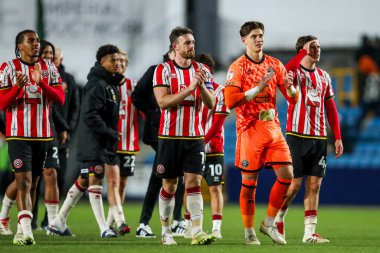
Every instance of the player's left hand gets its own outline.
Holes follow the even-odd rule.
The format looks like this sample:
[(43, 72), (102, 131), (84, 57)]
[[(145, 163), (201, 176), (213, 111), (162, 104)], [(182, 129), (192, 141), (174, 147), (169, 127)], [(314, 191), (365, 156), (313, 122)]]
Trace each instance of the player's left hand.
[(338, 158), (342, 156), (343, 154), (343, 145), (342, 140), (336, 140), (335, 143), (335, 154), (336, 156), (334, 157)]
[(201, 69), (197, 71), (196, 74), (195, 78), (198, 80), (197, 84), (199, 87), (203, 86), (204, 83), (206, 79), (206, 72), (202, 69)]
[(34, 81), (38, 84), (42, 83), (41, 82), (41, 68), (40, 63), (36, 63), (34, 68), (35, 69), (31, 71), (32, 77)]
[(285, 87), (288, 89), (293, 83), (293, 73), (294, 72), (290, 71), (286, 73), (284, 80)]

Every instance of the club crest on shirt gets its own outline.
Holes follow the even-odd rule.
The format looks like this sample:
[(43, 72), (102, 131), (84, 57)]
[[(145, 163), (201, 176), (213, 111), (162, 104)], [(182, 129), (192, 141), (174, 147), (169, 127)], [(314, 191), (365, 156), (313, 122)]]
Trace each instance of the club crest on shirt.
[(48, 77), (49, 74), (48, 71), (44, 70), (42, 70), (42, 73), (41, 73), (43, 77)]
[(267, 70), (267, 73), (275, 73), (275, 70), (271, 67), (270, 66)]
[(170, 77), (173, 78), (177, 78), (177, 74), (175, 73), (171, 73)]

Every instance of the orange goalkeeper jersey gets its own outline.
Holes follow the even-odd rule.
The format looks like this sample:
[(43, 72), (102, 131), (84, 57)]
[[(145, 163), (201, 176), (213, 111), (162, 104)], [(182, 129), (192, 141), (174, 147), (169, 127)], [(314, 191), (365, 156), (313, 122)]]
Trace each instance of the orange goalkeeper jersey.
[(265, 54), (260, 62), (256, 62), (249, 58), (245, 53), (230, 65), (227, 75), (226, 86), (234, 86), (240, 88), (241, 92), (244, 92), (252, 88), (256, 87), (267, 72), (268, 71), (274, 71), (275, 75), (268, 81), (268, 85), (254, 98), (250, 101), (240, 106), (236, 107), (236, 123), (237, 135), (243, 132), (258, 120), (260, 111), (262, 110), (275, 109), (275, 120), (279, 126), (278, 114), (276, 108), (276, 96), (277, 86), (283, 85), (286, 72), (285, 68), (281, 62), (277, 59)]

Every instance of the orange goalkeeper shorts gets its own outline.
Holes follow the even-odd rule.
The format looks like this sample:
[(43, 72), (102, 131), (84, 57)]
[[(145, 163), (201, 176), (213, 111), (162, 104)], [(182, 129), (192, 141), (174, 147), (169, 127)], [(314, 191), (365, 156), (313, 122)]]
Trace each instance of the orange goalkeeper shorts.
[(252, 126), (238, 136), (237, 137), (235, 160), (235, 166), (244, 171), (251, 172), (257, 171), (261, 169), (263, 164), (267, 167), (275, 169), (292, 164), (291, 156), (289, 148), (282, 134), (280, 126), (273, 120), (269, 121), (263, 121), (257, 120)]

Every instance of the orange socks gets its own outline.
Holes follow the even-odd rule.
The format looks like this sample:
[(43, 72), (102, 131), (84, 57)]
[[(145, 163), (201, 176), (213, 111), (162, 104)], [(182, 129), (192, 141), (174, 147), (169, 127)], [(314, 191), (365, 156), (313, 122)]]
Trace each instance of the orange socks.
[(289, 187), (291, 183), (291, 180), (290, 180), (278, 178), (277, 179), (272, 188), (270, 193), (268, 209), (267, 210), (267, 216), (271, 217), (275, 217), (282, 206), (285, 200), (287, 193)]
[(255, 197), (257, 181), (255, 180), (242, 180), (242, 185), (240, 195), (240, 209), (241, 211), (243, 224), (244, 228), (252, 228), (254, 227), (254, 223), (255, 201)]

